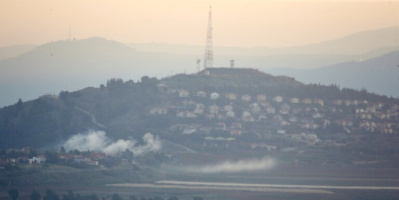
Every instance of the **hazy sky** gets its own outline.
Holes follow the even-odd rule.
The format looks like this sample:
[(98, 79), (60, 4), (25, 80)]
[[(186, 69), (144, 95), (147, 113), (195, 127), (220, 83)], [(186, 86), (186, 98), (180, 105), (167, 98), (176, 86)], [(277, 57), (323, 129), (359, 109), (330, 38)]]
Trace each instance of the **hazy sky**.
[(399, 25), (399, 1), (375, 0), (371, 1), (321, 0), (306, 1), (294, 0), (199, 0), (37, 0), (0, 0), (0, 46), (8, 46), (18, 44), (40, 44), (68, 38), (70, 28), (72, 38), (81, 39), (96, 36), (103, 37), (121, 42), (187, 44), (204, 45), (205, 41), (209, 6), (212, 5), (213, 29), (214, 46), (240, 46), (249, 47), (258, 46), (279, 47), (313, 43), (342, 37), (359, 31), (389, 27)]

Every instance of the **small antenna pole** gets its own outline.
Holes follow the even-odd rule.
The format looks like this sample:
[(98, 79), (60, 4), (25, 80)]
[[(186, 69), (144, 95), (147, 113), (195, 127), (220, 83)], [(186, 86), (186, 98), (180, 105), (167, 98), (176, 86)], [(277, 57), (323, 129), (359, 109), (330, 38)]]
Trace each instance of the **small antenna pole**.
[(201, 60), (199, 59), (198, 58), (196, 62), (197, 66), (197, 70), (198, 72), (201, 71), (201, 65), (200, 64)]

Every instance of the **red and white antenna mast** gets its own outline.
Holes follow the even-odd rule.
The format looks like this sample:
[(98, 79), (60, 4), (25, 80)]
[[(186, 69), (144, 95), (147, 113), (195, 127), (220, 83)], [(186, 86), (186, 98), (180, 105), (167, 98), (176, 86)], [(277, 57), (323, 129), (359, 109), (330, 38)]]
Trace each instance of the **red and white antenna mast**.
[(207, 35), (206, 39), (206, 43), (204, 59), (204, 69), (207, 68), (213, 67), (213, 50), (212, 33), (212, 29), (211, 12), (211, 5), (210, 8), (208, 22)]

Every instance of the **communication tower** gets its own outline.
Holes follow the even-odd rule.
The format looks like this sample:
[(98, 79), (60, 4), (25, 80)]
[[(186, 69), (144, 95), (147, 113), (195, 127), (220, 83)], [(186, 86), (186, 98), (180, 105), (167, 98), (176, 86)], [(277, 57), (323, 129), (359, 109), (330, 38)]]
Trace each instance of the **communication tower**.
[(213, 66), (213, 49), (212, 34), (212, 30), (211, 13), (211, 6), (210, 8), (208, 22), (207, 35), (206, 39), (206, 43), (204, 59), (204, 68), (214, 67)]

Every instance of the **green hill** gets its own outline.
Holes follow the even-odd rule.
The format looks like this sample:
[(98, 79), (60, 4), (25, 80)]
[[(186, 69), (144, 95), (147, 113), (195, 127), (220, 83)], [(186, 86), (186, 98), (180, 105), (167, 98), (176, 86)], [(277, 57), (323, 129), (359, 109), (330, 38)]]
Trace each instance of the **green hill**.
[[(395, 144), (399, 128), (396, 122), (399, 118), (399, 100), (369, 93), (364, 90), (342, 89), (334, 85), (327, 86), (319, 85), (305, 85), (291, 78), (281, 76), (277, 77), (252, 69), (209, 68), (195, 74), (181, 74), (161, 79), (142, 77), (139, 82), (111, 79), (98, 88), (87, 88), (74, 92), (62, 91), (57, 96), (44, 96), (28, 102), (20, 101), (13, 105), (0, 109), (0, 147), (5, 148), (20, 148), (26, 146), (37, 148), (57, 148), (73, 135), (91, 130), (103, 130), (111, 140), (134, 138), (142, 138), (145, 133), (150, 132), (173, 145), (181, 145), (190, 147), (190, 151), (209, 152), (228, 152), (233, 155), (260, 155), (270, 151), (283, 152), (287, 149), (293, 149), (298, 152), (316, 145), (317, 149), (311, 148), (312, 152), (325, 151), (324, 147), (340, 148), (341, 152), (360, 152), (372, 155), (396, 155), (399, 151)], [(309, 161), (314, 159), (305, 155), (304, 159)], [(162, 151), (171, 150), (166, 145)], [(344, 157), (336, 159), (348, 159)]]

